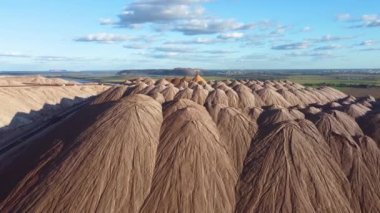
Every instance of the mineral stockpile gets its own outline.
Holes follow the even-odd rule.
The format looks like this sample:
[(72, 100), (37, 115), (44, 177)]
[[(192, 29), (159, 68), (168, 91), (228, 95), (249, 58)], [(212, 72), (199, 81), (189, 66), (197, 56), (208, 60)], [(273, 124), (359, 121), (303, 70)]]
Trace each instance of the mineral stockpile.
[(81, 84), (57, 78), (47, 78), (40, 76), (10, 77), (0, 77), (0, 106), (0, 128), (15, 129), (49, 117), (61, 110), (66, 109), (84, 100), (85, 99), (98, 94), (106, 90), (108, 86), (98, 85), (91, 85)]
[(122, 85), (113, 86), (93, 99), (74, 114), (53, 127), (0, 155), (0, 182), (7, 186), (0, 188), (0, 212), (219, 212), (380, 212), (380, 103), (372, 97), (352, 97), (330, 87), (310, 88), (288, 81), (227, 80), (207, 82), (197, 75), (194, 79), (180, 78), (154, 80), (149, 78), (130, 79)]

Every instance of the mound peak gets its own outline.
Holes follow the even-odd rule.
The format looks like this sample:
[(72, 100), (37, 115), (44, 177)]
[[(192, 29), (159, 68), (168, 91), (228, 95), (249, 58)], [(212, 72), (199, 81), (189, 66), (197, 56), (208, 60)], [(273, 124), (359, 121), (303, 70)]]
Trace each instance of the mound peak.
[[(100, 211), (105, 212), (112, 211), (137, 212), (150, 188), (159, 136), (159, 131), (162, 120), (162, 114), (160, 104), (148, 96), (142, 95), (134, 95), (121, 100), (101, 115), (99, 119), (77, 138), (76, 145), (67, 150), (64, 154), (55, 159), (51, 166), (47, 166), (40, 170), (30, 172), (8, 199), (0, 208), (3, 211), (24, 211), (35, 212), (74, 211), (80, 210), (88, 212)], [(40, 166), (43, 167), (45, 162), (41, 162)]]

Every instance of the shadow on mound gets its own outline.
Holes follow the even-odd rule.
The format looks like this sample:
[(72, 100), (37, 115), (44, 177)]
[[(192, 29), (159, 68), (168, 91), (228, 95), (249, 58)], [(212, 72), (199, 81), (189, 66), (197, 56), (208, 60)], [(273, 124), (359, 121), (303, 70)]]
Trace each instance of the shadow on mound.
[(32, 110), (28, 113), (22, 112), (17, 112), (12, 119), (10, 123), (6, 126), (0, 128), (0, 131), (18, 128), (28, 125), (36, 121), (46, 120), (53, 117), (58, 113), (72, 106), (85, 100), (87, 98), (75, 97), (74, 99), (64, 98), (62, 98), (60, 102), (56, 104), (44, 104), (42, 108), (39, 110)]
[[(41, 169), (54, 166), (52, 160), (66, 153), (68, 148), (79, 145), (74, 143), (75, 139), (93, 123), (96, 121), (98, 116), (112, 105), (112, 103), (103, 103), (105, 104), (91, 105), (87, 104), (72, 116), (53, 127), (50, 131), (46, 131), (36, 136), (27, 139), (20, 144), (18, 144), (5, 152), (0, 154), (0, 161), (2, 162), (0, 166), (0, 182), (7, 183), (0, 190), (0, 203), (23, 177), (30, 171), (37, 166), (41, 166)], [(38, 164), (44, 161), (44, 165), (40, 165)]]

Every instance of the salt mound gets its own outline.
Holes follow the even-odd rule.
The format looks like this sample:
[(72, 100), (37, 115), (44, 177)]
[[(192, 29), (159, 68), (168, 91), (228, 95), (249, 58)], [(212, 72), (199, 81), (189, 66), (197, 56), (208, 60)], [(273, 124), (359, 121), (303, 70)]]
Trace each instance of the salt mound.
[(349, 185), (345, 177), (332, 157), (323, 139), (314, 126), (305, 120), (299, 123), (293, 121), (289, 121), (278, 124), (270, 129), (261, 129), (253, 140), (244, 163), (244, 168), (237, 185), (237, 202), (235, 212), (349, 212), (353, 212), (350, 202), (350, 192)]
[(156, 81), (155, 85), (167, 85), (171, 83), (165, 79), (160, 79)]
[(210, 92), (206, 100), (205, 101), (205, 105), (210, 106), (216, 105), (218, 104), (228, 106), (229, 101), (228, 97), (223, 90), (219, 89), (215, 89), (214, 91)]
[(165, 119), (162, 127), (160, 141), (158, 148), (156, 164), (152, 184), (151, 190), (142, 207), (140, 212), (232, 212), (234, 208), (235, 204), (234, 186), (237, 178), (236, 172), (227, 154), (225, 148), (219, 140), (219, 135), (215, 125), (211, 118), (206, 111), (194, 108), (184, 108), (176, 112)]
[(72, 84), (76, 84), (75, 82), (69, 81), (59, 78), (47, 78), (39, 75), (37, 76), (5, 76), (0, 77), (0, 86), (16, 86), (35, 85), (59, 85)]
[(209, 114), (215, 123), (217, 122), (219, 113), (221, 109), (228, 107), (229, 106), (221, 104), (217, 104), (215, 105), (206, 105), (206, 108)]
[(279, 123), (285, 121), (290, 121), (295, 119), (295, 117), (291, 115), (288, 109), (284, 108), (278, 108), (274, 109), (271, 109), (263, 111), (257, 121), (260, 126), (264, 126)]
[(187, 88), (187, 87), (183, 89), (178, 92), (174, 98), (174, 100), (185, 99), (191, 99), (193, 94), (193, 90), (189, 88)]
[(127, 95), (139, 94), (142, 93), (145, 88), (149, 86), (143, 82), (140, 82), (136, 84), (135, 87), (131, 88), (131, 90), (129, 91)]
[(206, 84), (207, 83), (204, 79), (203, 77), (202, 77), (197, 73), (193, 79), (191, 80), (198, 83)]
[(177, 93), (179, 92), (179, 89), (173, 86), (174, 85), (169, 85), (168, 87), (161, 92), (165, 98), (166, 101), (172, 101)]
[(263, 105), (262, 101), (257, 95), (255, 98), (255, 96), (251, 91), (243, 89), (244, 90), (238, 90), (237, 93), (239, 97), (239, 107), (243, 110), (247, 109), (245, 108), (259, 107)]
[(146, 95), (150, 93), (156, 86), (154, 85), (148, 85), (148, 86), (141, 90), (137, 93), (135, 94), (145, 94)]
[(296, 95), (291, 92), (287, 90), (282, 90), (284, 89), (280, 90), (279, 89), (278, 93), (283, 96), (284, 99), (293, 106), (301, 104), (304, 104)]
[(352, 137), (357, 136), (363, 136), (364, 134), (363, 132), (356, 121), (353, 118), (346, 114), (346, 113), (335, 110), (332, 111), (328, 113), (332, 114)]
[(374, 139), (380, 148), (380, 113), (374, 114), (376, 113), (371, 113), (364, 116), (364, 117), (359, 120), (360, 127), (362, 128), (366, 135), (367, 135)]
[(336, 89), (329, 87), (323, 87), (319, 88), (319, 91), (324, 93), (326, 97), (333, 97), (335, 101), (336, 100), (341, 99), (347, 96), (347, 95), (340, 91)]
[(301, 110), (306, 114), (313, 115), (317, 114), (321, 112), (321, 109), (311, 106), (309, 106), (304, 109)]
[(326, 98), (326, 96), (318, 90), (313, 88), (307, 87), (309, 88), (305, 88), (304, 92), (308, 95), (312, 96), (316, 101), (317, 99), (317, 102), (321, 104), (325, 104), (329, 102), (330, 100)]
[(311, 97), (307, 96), (305, 93), (300, 90), (290, 90), (290, 92), (291, 92), (300, 99), (303, 104), (309, 104), (316, 103), (317, 101)]
[(202, 111), (206, 109), (202, 106), (188, 99), (180, 99), (166, 104), (164, 107), (163, 114), (165, 119), (172, 114), (178, 110), (186, 108), (194, 108), (198, 109)]
[(341, 164), (341, 167), (347, 176), (350, 175), (353, 165), (354, 167), (355, 160), (358, 154), (359, 148), (351, 136), (344, 128), (334, 116), (326, 113), (320, 113), (313, 121), (322, 135), (323, 135), (326, 141), (329, 145), (332, 153), (336, 161)]
[(194, 87), (193, 93), (191, 99), (192, 100), (197, 103), (201, 105), (205, 105), (204, 104), (209, 93), (209, 91), (205, 89), (203, 89), (203, 87), (199, 85), (198, 85)]
[(360, 104), (352, 104), (348, 106), (345, 111), (346, 111), (347, 115), (348, 114), (352, 117), (356, 119), (361, 117), (363, 116), (370, 111), (372, 110)]
[(264, 110), (262, 108), (256, 107), (251, 107), (253, 108), (248, 108), (246, 111), (246, 112), (251, 119), (252, 121), (256, 122), (259, 117)]
[(148, 96), (136, 95), (123, 99), (108, 110), (89, 128), (77, 138), (76, 146), (71, 147), (67, 152), (54, 161), (51, 166), (37, 172), (31, 172), (22, 183), (26, 184), (33, 183), (30, 188), (21, 186), (16, 189), (7, 201), (3, 203), (0, 209), (4, 211), (49, 212), (74, 212), (80, 210), (86, 212), (137, 212), (149, 191), (151, 184), (162, 116), (160, 104)]
[(237, 171), (239, 175), (243, 166), (243, 162), (247, 153), (250, 144), (252, 139), (258, 128), (256, 123), (252, 122), (249, 117), (245, 115), (237, 109), (231, 107), (227, 107), (220, 110), (217, 121), (217, 126), (219, 130), (221, 138), (221, 142), (224, 143), (228, 154), (232, 160)]
[(149, 96), (153, 98), (158, 102), (161, 104), (163, 104), (165, 102), (165, 98), (164, 97), (161, 93), (157, 92), (153, 93), (150, 93)]
[(341, 108), (343, 106), (337, 102), (331, 102), (327, 104), (327, 107), (333, 109)]
[(274, 90), (267, 88), (266, 88), (256, 92), (265, 103), (267, 105), (278, 105), (284, 107), (289, 107), (291, 104), (287, 101), (278, 93)]
[(294, 107), (292, 108), (290, 108), (288, 109), (290, 114), (291, 115), (296, 119), (305, 119), (305, 115), (300, 111), (296, 108)]
[(92, 101), (92, 104), (99, 104), (114, 101), (116, 101), (122, 98), (127, 90), (128, 88), (128, 86), (116, 86), (109, 89), (98, 96)]
[[(73, 86), (38, 86), (30, 87), (26, 86), (22, 87), (0, 87), (0, 97), (2, 101), (0, 103), (0, 128), (7, 126), (8, 129), (13, 129), (38, 121), (42, 121), (49, 118), (73, 105), (102, 92), (109, 88), (108, 86), (94, 85), (77, 85)], [(25, 116), (25, 120), (15, 120), (23, 114)]]
[(238, 108), (239, 104), (239, 97), (237, 93), (233, 90), (230, 88), (226, 90), (225, 93), (228, 98), (228, 104), (231, 108), (232, 107)]
[(148, 91), (153, 94), (153, 93), (160, 92), (161, 92), (166, 89), (167, 86), (165, 85), (158, 85), (154, 86), (152, 90)]
[(348, 179), (351, 183), (351, 187), (355, 201), (359, 203), (362, 211), (365, 212), (380, 212), (380, 190), (377, 182), (379, 177), (375, 174), (371, 174), (372, 169), (368, 169), (374, 165), (367, 165), (363, 157), (361, 148), (339, 122), (331, 114), (321, 113), (319, 119), (314, 122), (324, 137), (336, 162), (338, 163)]

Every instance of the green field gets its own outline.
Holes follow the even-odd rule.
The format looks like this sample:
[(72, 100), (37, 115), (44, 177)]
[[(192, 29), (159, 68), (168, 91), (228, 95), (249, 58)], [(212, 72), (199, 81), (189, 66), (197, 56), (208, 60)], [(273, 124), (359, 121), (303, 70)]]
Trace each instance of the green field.
[(327, 85), (337, 87), (375, 87), (380, 86), (380, 76), (378, 75), (370, 75), (372, 76), (366, 75), (295, 75), (293, 76), (288, 76), (287, 79), (291, 81), (306, 85), (313, 86)]

